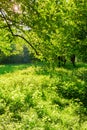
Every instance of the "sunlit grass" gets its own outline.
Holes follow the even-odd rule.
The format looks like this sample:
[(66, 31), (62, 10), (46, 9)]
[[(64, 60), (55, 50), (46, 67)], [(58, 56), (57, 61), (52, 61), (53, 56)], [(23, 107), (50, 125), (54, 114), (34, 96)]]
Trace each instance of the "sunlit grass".
[(49, 69), (45, 66), (47, 65), (43, 65), (40, 63), (36, 64), (18, 65), (1, 65), (0, 68), (0, 130), (87, 130), (87, 98), (87, 65), (85, 64), (80, 64), (75, 68), (69, 69), (69, 67), (61, 68)]
[(32, 64), (28, 65), (30, 64), (18, 64), (20, 65), (12, 64), (14, 65), (10, 64), (8, 65), (0, 65), (0, 76), (2, 74), (11, 73), (18, 70), (21, 70), (30, 66)]

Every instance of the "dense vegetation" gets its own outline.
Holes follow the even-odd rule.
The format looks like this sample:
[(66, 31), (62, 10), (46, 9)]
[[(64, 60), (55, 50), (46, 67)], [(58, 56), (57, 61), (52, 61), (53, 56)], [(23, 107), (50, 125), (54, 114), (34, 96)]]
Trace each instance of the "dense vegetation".
[(45, 65), (47, 64), (37, 63), (33, 63), (35, 64), (17, 65), (0, 65), (0, 130), (87, 130), (87, 64), (78, 64), (76, 68), (67, 65), (65, 68), (60, 67), (60, 68), (57, 67), (53, 69)]
[[(10, 49), (15, 50), (13, 43), (19, 43), (20, 47), (21, 45), (21, 41), (24, 42), (28, 43), (30, 52), (31, 52), (38, 58), (42, 60), (47, 60), (52, 63), (53, 62), (54, 62), (56, 56), (62, 55), (66, 56), (67, 59), (73, 54), (77, 55), (78, 59), (79, 59), (85, 62), (87, 61), (87, 9), (87, 0), (18, 0), (1, 0), (0, 3), (0, 49), (1, 53), (2, 51), (7, 55)], [(11, 50), (9, 55), (13, 53)]]
[[(0, 130), (87, 130), (87, 0), (0, 0)], [(27, 64), (21, 64), (17, 65), (17, 63), (29, 63)], [(76, 67), (74, 62), (76, 57)], [(70, 58), (73, 64), (73, 66), (70, 62)], [(65, 64), (62, 62), (66, 62), (65, 66), (62, 66)]]

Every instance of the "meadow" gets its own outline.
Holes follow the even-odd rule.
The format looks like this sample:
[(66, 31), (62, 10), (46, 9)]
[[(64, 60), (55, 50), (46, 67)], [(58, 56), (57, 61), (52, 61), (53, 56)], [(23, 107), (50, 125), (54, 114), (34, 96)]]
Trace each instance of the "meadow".
[(77, 64), (77, 67), (75, 68), (69, 65), (65, 66), (64, 68), (62, 67), (58, 68), (58, 67), (53, 68), (49, 67), (48, 68), (46, 64), (38, 63), (31, 63), (33, 64), (7, 65), (0, 65), (0, 130), (87, 130), (87, 64), (81, 63)]

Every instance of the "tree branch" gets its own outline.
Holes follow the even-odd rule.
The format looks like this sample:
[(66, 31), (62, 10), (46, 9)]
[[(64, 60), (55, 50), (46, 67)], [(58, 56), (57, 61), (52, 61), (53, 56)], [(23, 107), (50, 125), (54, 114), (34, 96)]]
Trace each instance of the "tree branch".
[(0, 29), (7, 28), (9, 27), (6, 25), (3, 26), (0, 26)]
[(1, 9), (0, 11), (1, 13), (3, 18), (5, 21), (10, 32), (12, 36), (13, 36), (21, 38), (29, 44), (34, 51), (35, 51), (36, 55), (38, 55), (38, 53), (34, 46), (32, 46), (32, 44), (24, 37), (20, 35), (16, 34), (13, 33), (12, 29), (5, 16), (5, 15)]

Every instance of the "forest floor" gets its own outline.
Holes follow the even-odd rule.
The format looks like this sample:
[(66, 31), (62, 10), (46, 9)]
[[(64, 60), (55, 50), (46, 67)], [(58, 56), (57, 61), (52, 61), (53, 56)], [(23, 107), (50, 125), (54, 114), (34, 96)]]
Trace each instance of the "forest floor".
[(87, 64), (81, 63), (77, 64), (77, 67), (74, 68), (72, 65), (68, 65), (63, 68), (63, 67), (57, 68), (59, 67), (57, 67), (53, 69), (48, 67), (44, 64), (44, 65), (40, 63), (36, 63), (35, 64), (31, 64), (9, 65), (0, 65), (0, 130), (87, 130)]

